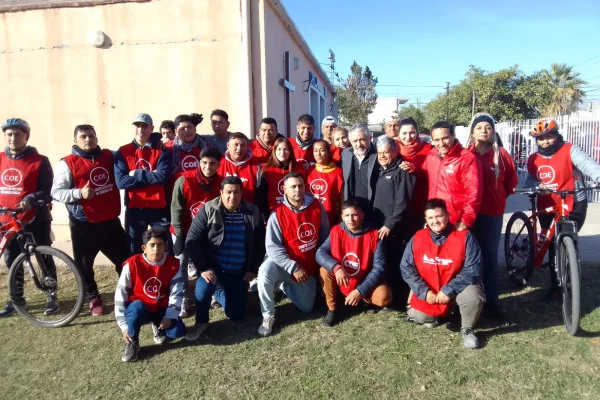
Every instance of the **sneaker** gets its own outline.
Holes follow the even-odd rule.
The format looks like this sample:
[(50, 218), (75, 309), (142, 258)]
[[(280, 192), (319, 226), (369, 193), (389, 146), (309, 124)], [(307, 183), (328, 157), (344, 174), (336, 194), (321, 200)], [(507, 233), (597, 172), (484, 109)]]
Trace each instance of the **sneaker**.
[(188, 276), (189, 278), (193, 278), (197, 276), (197, 269), (194, 265), (193, 263), (189, 262), (188, 265)]
[(336, 321), (335, 316), (335, 312), (330, 310), (328, 310), (327, 314), (324, 318), (322, 322), (322, 326), (329, 327), (333, 326), (334, 325)]
[(166, 340), (167, 338), (164, 330), (163, 330), (158, 327), (153, 323), (151, 323), (151, 325), (153, 333), (153, 339), (156, 344), (163, 344)]
[(201, 335), (207, 328), (208, 324), (206, 323), (196, 323), (187, 333), (185, 337), (186, 341), (192, 342), (198, 340), (198, 339)]
[[(429, 329), (437, 327), (439, 324), (440, 323), (436, 320), (433, 322), (429, 322), (421, 324), (426, 328), (430, 328)], [(404, 319), (404, 321), (408, 323), (412, 323), (419, 324), (413, 317), (407, 316)]]
[(48, 295), (47, 298), (44, 315), (49, 316), (57, 313), (61, 310), (59, 310), (58, 302), (56, 296), (57, 295)]
[(7, 301), (6, 305), (5, 306), (1, 311), (0, 309), (0, 317), (8, 317), (12, 315), (16, 312), (16, 310), (13, 305), (11, 301)]
[(461, 328), (461, 335), (463, 339), (463, 343), (465, 348), (468, 349), (477, 349), (479, 346), (479, 341), (473, 329), (471, 328)]
[(131, 341), (124, 346), (124, 349), (122, 359), (123, 362), (132, 362), (137, 361), (140, 347), (137, 339), (132, 339)]
[(214, 299), (214, 296), (213, 299), (212, 298), (210, 309), (217, 309), (222, 308), (222, 305)]
[(249, 292), (252, 293), (258, 293), (258, 285), (257, 287), (258, 282), (257, 278), (254, 278), (249, 284)]
[(181, 309), (179, 316), (181, 318), (186, 318), (189, 316), (188, 312), (189, 304), (187, 296), (184, 295), (182, 300)]
[(483, 313), (484, 315), (493, 319), (504, 321), (508, 320), (508, 312), (497, 304), (490, 303), (486, 303), (484, 306)]
[(275, 318), (272, 316), (264, 318), (263, 317), (263, 321), (261, 325), (258, 330), (259, 335), (264, 337), (269, 336), (272, 332), (275, 321)]
[(89, 309), (92, 316), (98, 316), (102, 315), (104, 311), (103, 306), (103, 302), (100, 296), (93, 297), (89, 304)]

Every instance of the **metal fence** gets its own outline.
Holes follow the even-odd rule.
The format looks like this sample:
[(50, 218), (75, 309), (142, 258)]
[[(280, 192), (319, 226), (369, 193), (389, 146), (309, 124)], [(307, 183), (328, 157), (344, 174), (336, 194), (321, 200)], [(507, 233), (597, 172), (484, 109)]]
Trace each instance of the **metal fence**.
[[(554, 118), (559, 126), (559, 130), (565, 141), (578, 145), (595, 160), (600, 163), (600, 115), (589, 112), (578, 112), (570, 115), (560, 116)], [(496, 124), (496, 130), (499, 134), (505, 148), (512, 156), (519, 172), (519, 181), (524, 182), (527, 176), (526, 164), (528, 156), (536, 151), (536, 147), (535, 140), (529, 136), (529, 132), (531, 131), (538, 120), (524, 120), (520, 121), (502, 122)], [(600, 194), (595, 191), (588, 194), (589, 201), (600, 202)], [(588, 177), (586, 177), (588, 181), (592, 180)]]

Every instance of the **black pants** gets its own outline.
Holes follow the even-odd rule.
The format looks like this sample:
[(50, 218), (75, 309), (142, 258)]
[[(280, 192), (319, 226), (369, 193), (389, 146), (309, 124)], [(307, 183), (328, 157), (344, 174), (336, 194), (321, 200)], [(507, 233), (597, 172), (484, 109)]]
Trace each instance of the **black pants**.
[(400, 263), (406, 244), (404, 236), (398, 233), (394, 234), (393, 232), (382, 242), (385, 258), (385, 280), (392, 290), (393, 298), (391, 307), (396, 308), (401, 308), (406, 305), (406, 302), (410, 289), (408, 285), (403, 279), (400, 270)]
[(120, 275), (123, 263), (127, 260), (128, 256), (127, 240), (124, 229), (121, 225), (120, 220), (117, 218), (106, 222), (94, 223), (86, 221), (70, 221), (71, 236), (75, 263), (82, 275), (86, 289), (86, 298), (89, 299), (99, 295), (93, 267), (96, 256), (101, 252), (115, 265), (116, 272)]
[[(42, 245), (49, 246), (52, 244), (51, 239), (51, 221), (37, 222), (34, 220), (31, 224), (25, 225), (24, 230), (26, 232), (31, 233), (37, 245)], [(3, 257), (7, 268), (10, 268), (15, 260), (21, 253), (21, 249), (16, 239), (15, 235), (8, 244), (4, 252)], [(21, 290), (17, 289), (17, 296), (22, 295), (22, 287), (24, 278), (24, 268), (20, 268), (16, 275), (17, 284), (21, 289)], [(56, 278), (56, 270), (55, 265), (52, 259), (48, 259), (45, 265), (48, 271), (44, 271), (50, 276)]]
[[(125, 212), (125, 228), (127, 232), (127, 236), (130, 255), (141, 254), (142, 238), (143, 234), (148, 228), (148, 226), (165, 229), (168, 233), (170, 222), (170, 216), (166, 209), (151, 209), (127, 208)], [(167, 245), (168, 249), (172, 248), (170, 237), (168, 234), (168, 241)]]

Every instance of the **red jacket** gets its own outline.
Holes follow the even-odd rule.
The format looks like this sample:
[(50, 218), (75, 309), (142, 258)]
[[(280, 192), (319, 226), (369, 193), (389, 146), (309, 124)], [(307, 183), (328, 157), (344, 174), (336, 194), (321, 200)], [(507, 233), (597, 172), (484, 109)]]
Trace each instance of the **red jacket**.
[(414, 174), (416, 178), (415, 186), (413, 190), (412, 209), (421, 216), (423, 215), (425, 202), (428, 200), (428, 180), (427, 171), (423, 168), (428, 155), (432, 148), (431, 144), (427, 143), (422, 143), (421, 148), (414, 154), (410, 155), (402, 154), (402, 160), (405, 161), (410, 162), (415, 168)]
[(429, 199), (436, 198), (445, 200), (452, 225), (462, 221), (469, 227), (473, 227), (481, 205), (483, 181), (480, 164), (475, 155), (466, 149), (457, 141), (444, 158), (440, 158), (437, 149), (433, 148), (427, 156), (424, 167), (427, 171), (429, 183)]
[(504, 214), (506, 203), (506, 198), (513, 193), (518, 183), (518, 176), (514, 162), (510, 155), (504, 148), (500, 147), (498, 161), (499, 174), (496, 178), (494, 159), (494, 152), (493, 148), (483, 155), (476, 150), (474, 145), (468, 148), (477, 158), (481, 165), (483, 180), (483, 191), (481, 205), (479, 212), (486, 215), (499, 216)]
[(249, 148), (253, 155), (253, 162), (258, 165), (263, 164), (267, 162), (271, 153), (271, 149), (266, 149), (257, 139), (248, 144), (248, 148)]

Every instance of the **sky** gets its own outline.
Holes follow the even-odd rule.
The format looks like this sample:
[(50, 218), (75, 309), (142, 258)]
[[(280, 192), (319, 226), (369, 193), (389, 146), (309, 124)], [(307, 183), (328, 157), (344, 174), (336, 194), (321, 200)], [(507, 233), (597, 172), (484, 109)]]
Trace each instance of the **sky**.
[(341, 78), (347, 77), (353, 60), (363, 66), (368, 65), (378, 79), (377, 93), (383, 97), (409, 97), (408, 104), (427, 103), (443, 90), (445, 83), (458, 84), (471, 64), (488, 71), (495, 71), (516, 65), (526, 74), (548, 68), (554, 62), (571, 64), (589, 84), (588, 100), (600, 101), (600, 0), (506, 0), (502, 1), (492, 0), (419, 0), (415, 1), (395, 0), (283, 0), (283, 5), (317, 58), (326, 72), (330, 71), (328, 56), (329, 47), (335, 52), (336, 70)]

